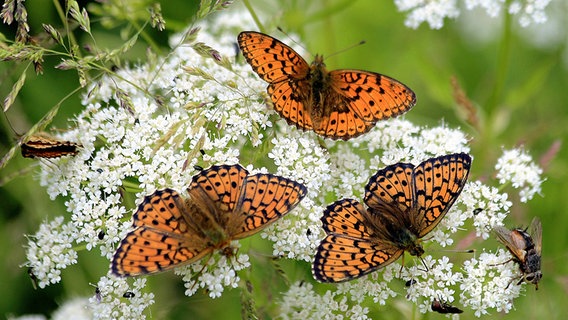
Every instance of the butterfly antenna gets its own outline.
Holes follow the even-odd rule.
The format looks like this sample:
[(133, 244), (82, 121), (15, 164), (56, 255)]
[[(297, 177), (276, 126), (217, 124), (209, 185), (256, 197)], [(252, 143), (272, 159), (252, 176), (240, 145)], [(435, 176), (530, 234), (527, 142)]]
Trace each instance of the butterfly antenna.
[(285, 35), (294, 43), (298, 46), (302, 48), (305, 52), (310, 52), (305, 46), (298, 42), (286, 32), (279, 26), (277, 26), (277, 29)]
[(6, 113), (7, 110), (6, 109), (3, 113), (6, 120), (9, 126), (17, 137), (21, 137), (24, 135), (19, 133), (15, 130), (15, 129), (10, 120), (7, 114)]
[(352, 49), (358, 46), (365, 44), (366, 42), (365, 40), (361, 40), (361, 41), (355, 44), (353, 44), (340, 50), (333, 53), (326, 57), (327, 58), (328, 58), (332, 57), (336, 55)]

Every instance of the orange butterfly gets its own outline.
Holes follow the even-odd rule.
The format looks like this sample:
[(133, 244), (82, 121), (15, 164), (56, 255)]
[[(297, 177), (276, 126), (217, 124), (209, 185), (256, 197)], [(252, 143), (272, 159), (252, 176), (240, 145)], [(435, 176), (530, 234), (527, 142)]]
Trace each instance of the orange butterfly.
[(180, 265), (192, 263), (217, 250), (221, 250), (225, 255), (231, 254), (230, 241), (248, 237), (258, 232), (289, 212), (303, 199), (307, 192), (306, 187), (295, 181), (271, 174), (258, 174), (250, 175), (241, 165), (220, 165), (204, 170), (194, 176), (188, 190), (189, 198), (183, 200), (176, 191), (169, 189), (157, 191), (153, 194), (145, 197), (133, 217), (133, 229), (122, 241), (114, 256), (111, 266), (112, 272), (119, 276), (134, 276), (164, 271)]
[(524, 230), (519, 228), (509, 230), (501, 226), (495, 226), (494, 231), (499, 241), (504, 244), (509, 251), (513, 256), (512, 260), (518, 263), (520, 269), (522, 274), (517, 285), (519, 285), (524, 281), (534, 284), (538, 291), (538, 283), (542, 277), (541, 266), (542, 236), (542, 226), (539, 218), (535, 217), (531, 223), (531, 235)]
[(456, 200), (463, 188), (467, 179), (471, 162), (470, 155), (459, 153), (428, 159), (416, 167), (409, 163), (397, 163), (378, 171), (370, 180), (365, 189), (364, 202), (368, 205), (368, 210), (356, 200), (350, 199), (339, 200), (327, 207), (322, 218), (323, 228), (328, 235), (320, 243), (313, 264), (313, 277), (322, 282), (340, 282), (355, 279), (394, 262), (406, 251), (415, 256), (421, 256), (424, 252), (419, 240), (431, 231), (442, 219)]
[(311, 67), (302, 57), (291, 48), (273, 37), (253, 31), (240, 32), (238, 39), (238, 44), (245, 58), (259, 76), (269, 83), (267, 90), (272, 100), (275, 110), (289, 123), (303, 130), (312, 130), (326, 138), (347, 140), (368, 132), (377, 121), (399, 115), (407, 111), (415, 105), (416, 100), (414, 92), (409, 88), (396, 80), (374, 72), (347, 69), (328, 71), (325, 67), (322, 56), (316, 55)]

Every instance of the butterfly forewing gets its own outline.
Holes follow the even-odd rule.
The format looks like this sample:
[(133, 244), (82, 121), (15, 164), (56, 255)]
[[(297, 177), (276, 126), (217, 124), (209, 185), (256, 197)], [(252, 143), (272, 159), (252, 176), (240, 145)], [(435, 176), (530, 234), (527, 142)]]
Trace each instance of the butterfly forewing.
[(425, 161), (415, 168), (413, 173), (414, 181), (413, 180), (416, 210), (417, 211), (415, 223), (418, 227), (419, 232), (418, 236), (422, 237), (431, 231), (441, 220), (456, 200), (461, 192), (467, 180), (471, 162), (470, 156), (463, 153), (459, 153), (430, 159)]
[(290, 47), (276, 39), (267, 35), (261, 33), (249, 31), (239, 33), (237, 40), (244, 57), (258, 75), (264, 80), (270, 83), (274, 83), (288, 80), (289, 78), (296, 79), (302, 79), (307, 76), (309, 69), (308, 63)]
[(315, 278), (322, 282), (340, 282), (354, 279), (369, 273), (397, 259), (403, 251), (386, 243), (382, 243), (372, 236), (366, 226), (366, 218), (367, 214), (363, 206), (355, 200), (349, 199), (344, 199), (334, 203), (327, 207), (322, 218), (323, 227), (328, 235), (320, 242), (313, 264), (313, 273)]
[(323, 224), (323, 229), (329, 234), (334, 234), (357, 238), (370, 238), (370, 233), (366, 226), (365, 217), (365, 208), (358, 201), (351, 199), (344, 199), (335, 202), (327, 207), (321, 219)]
[(145, 197), (133, 217), (133, 225), (135, 229), (124, 238), (113, 258), (112, 267), (113, 273), (120, 276), (132, 276), (163, 271), (182, 263), (189, 263), (198, 259), (208, 253), (206, 239), (185, 220), (184, 213), (179, 209), (184, 208), (183, 201), (177, 192), (170, 189), (165, 189)]
[(292, 210), (303, 198), (306, 194), (307, 190), (303, 185), (289, 179), (269, 174), (255, 174), (246, 178), (238, 203), (236, 212), (231, 217), (227, 227), (227, 232), (232, 239), (239, 239), (249, 236), (258, 232)]
[(230, 212), (234, 211), (236, 204), (237, 204), (243, 183), (248, 174), (246, 170), (239, 165), (223, 165), (219, 166), (213, 166), (210, 168), (202, 171), (194, 177), (188, 189), (189, 194), (201, 198), (203, 202), (207, 202), (214, 209), (210, 211), (216, 212), (215, 220), (219, 222)]
[(398, 215), (409, 212), (413, 205), (413, 190), (412, 183), (413, 165), (406, 163), (399, 163), (387, 167), (377, 172), (370, 180), (365, 189), (365, 203), (370, 207), (382, 214), (396, 214)]

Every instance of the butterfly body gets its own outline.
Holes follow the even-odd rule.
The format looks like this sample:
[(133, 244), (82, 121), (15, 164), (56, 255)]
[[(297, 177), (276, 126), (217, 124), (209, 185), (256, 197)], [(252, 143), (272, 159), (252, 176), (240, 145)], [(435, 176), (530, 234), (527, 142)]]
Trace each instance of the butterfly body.
[(510, 230), (500, 226), (493, 228), (498, 240), (504, 244), (513, 257), (513, 260), (518, 264), (522, 274), (518, 283), (518, 285), (525, 281), (534, 284), (538, 291), (538, 283), (542, 277), (541, 267), (542, 235), (542, 228), (540, 220), (535, 217), (531, 223), (531, 234), (528, 233), (526, 229), (517, 228)]
[(327, 235), (321, 242), (315, 256), (312, 270), (315, 278), (322, 282), (342, 282), (360, 277), (383, 267), (395, 261), (406, 251), (415, 256), (420, 256), (425, 252), (420, 241), (427, 234), (439, 223), (459, 196), (467, 180), (471, 159), (467, 154), (459, 153), (429, 159), (416, 166), (409, 163), (398, 163), (379, 170), (370, 180), (365, 189), (364, 201), (368, 208), (354, 199), (344, 199), (336, 201), (327, 207), (322, 217), (323, 228)]
[(374, 229), (374, 234), (378, 235), (377, 239), (392, 239), (391, 245), (407, 252), (413, 256), (420, 256), (425, 252), (422, 246), (417, 240), (420, 238), (418, 230), (414, 229), (410, 218), (414, 213), (411, 211), (404, 212), (395, 210), (393, 211), (384, 211), (380, 212), (372, 208), (367, 209), (368, 214), (366, 219), (370, 222), (370, 226)]
[(348, 140), (369, 131), (377, 121), (401, 114), (409, 110), (416, 102), (415, 94), (407, 87), (396, 80), (380, 74), (366, 71), (346, 69), (327, 71), (321, 55), (316, 55), (313, 64), (309, 64), (291, 48), (273, 37), (252, 30), (239, 33), (238, 42), (245, 58), (259, 76), (269, 84), (267, 90), (275, 109), (288, 123), (302, 130), (311, 130), (327, 138)]
[(168, 270), (180, 265), (193, 263), (217, 250), (228, 257), (234, 252), (230, 242), (253, 235), (289, 212), (302, 200), (307, 191), (303, 185), (292, 180), (269, 174), (258, 174), (250, 175), (241, 165), (220, 165), (204, 170), (195, 176), (187, 190), (189, 197), (184, 200), (175, 190), (169, 189), (159, 190), (145, 197), (133, 216), (133, 229), (122, 241), (113, 258), (111, 269), (114, 274), (120, 276), (134, 276), (155, 273)]

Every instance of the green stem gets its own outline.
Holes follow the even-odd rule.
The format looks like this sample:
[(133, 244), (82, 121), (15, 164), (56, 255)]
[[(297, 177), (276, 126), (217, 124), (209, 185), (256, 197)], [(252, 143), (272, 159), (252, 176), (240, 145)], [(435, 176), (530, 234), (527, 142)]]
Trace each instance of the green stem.
[(132, 193), (139, 192), (142, 190), (140, 187), (139, 183), (132, 182), (127, 180), (123, 180), (122, 183), (123, 188), (124, 186), (125, 191)]
[(135, 20), (129, 19), (129, 22), (138, 30), (138, 34), (149, 44), (156, 53), (160, 54), (161, 52), (160, 46), (144, 31), (145, 28), (148, 23), (148, 21), (142, 26), (139, 25)]
[[(70, 48), (66, 50), (70, 50), (74, 46), (78, 46), (77, 41), (74, 35), (70, 29), (69, 30), (69, 25), (64, 11), (59, 1), (57, 0), (53, 0), (53, 3), (60, 18), (64, 26), (69, 40), (69, 44)], [(76, 53), (77, 57), (81, 57), (81, 53), (78, 49)]]
[(495, 82), (492, 93), (487, 104), (486, 108), (489, 120), (493, 116), (502, 97), (509, 66), (511, 49), (512, 36), (511, 15), (504, 9), (503, 30), (503, 35), (498, 54), (497, 68), (495, 78)]
[(243, 0), (243, 2), (251, 15), (256, 24), (261, 32), (266, 32), (264, 27), (261, 22), (254, 10), (249, 0)]

